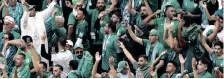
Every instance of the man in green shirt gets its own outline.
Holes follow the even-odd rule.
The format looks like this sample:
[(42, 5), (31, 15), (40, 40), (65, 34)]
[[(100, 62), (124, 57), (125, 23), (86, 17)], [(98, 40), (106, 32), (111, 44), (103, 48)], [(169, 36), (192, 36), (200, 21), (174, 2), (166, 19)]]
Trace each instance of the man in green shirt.
[[(87, 16), (87, 11), (85, 9), (81, 8), (77, 10), (77, 14), (75, 17), (74, 14), (71, 13), (69, 16), (70, 18), (68, 19), (72, 19), (70, 23), (70, 21), (68, 22), (69, 26), (71, 23), (72, 25), (77, 24), (75, 29), (72, 27), (74, 26), (69, 27), (68, 35), (67, 38), (71, 38), (72, 41), (76, 43), (73, 44), (83, 44), (86, 49), (90, 48), (89, 47), (89, 41), (87, 37), (88, 29), (88, 24), (86, 20), (85, 19)], [(74, 36), (71, 36), (72, 33)], [(76, 31), (73, 31), (74, 29)], [(68, 37), (69, 36), (71, 37)], [(72, 38), (73, 37), (75, 38)]]
[[(181, 7), (178, 1), (179, 0), (163, 0), (161, 7), (162, 13), (161, 11), (161, 16), (164, 17), (164, 16), (166, 13), (165, 14), (166, 6), (169, 5), (170, 5), (174, 7), (176, 12), (178, 12)], [(183, 0), (183, 2), (184, 2), (184, 1)]]
[[(149, 32), (149, 36), (148, 39), (142, 39), (136, 36), (133, 32), (130, 25), (127, 26), (128, 30), (128, 31), (132, 39), (145, 47), (146, 51), (145, 55), (149, 57), (148, 58), (149, 63), (151, 63), (165, 50), (163, 45), (159, 42), (158, 41), (158, 36), (159, 32), (157, 30), (153, 29)], [(161, 59), (157, 66), (156, 67), (157, 69), (161, 68), (164, 64), (164, 60), (163, 59), (165, 58), (161, 58)]]
[[(166, 17), (157, 18), (152, 20), (149, 20), (151, 21), (147, 24), (154, 25), (156, 27), (159, 33), (158, 36), (160, 37), (158, 38), (160, 43), (164, 45), (165, 49), (170, 49), (168, 45), (167, 45), (163, 39), (164, 33), (164, 31), (166, 27), (171, 27), (169, 26), (173, 27), (174, 30), (173, 37), (177, 37), (178, 29), (178, 27), (179, 21), (177, 21), (173, 19), (175, 17), (176, 11), (175, 13), (175, 8), (173, 6), (169, 5), (166, 6), (166, 10), (165, 14), (166, 12)], [(169, 50), (168, 51), (169, 53)]]
[(224, 62), (223, 48), (223, 43), (219, 41), (217, 42), (215, 42), (214, 47), (213, 49), (209, 47), (210, 46), (206, 43), (205, 39), (202, 38), (204, 38), (202, 34), (201, 37), (202, 44), (204, 47), (208, 52), (211, 59), (213, 63), (213, 67), (214, 69), (212, 71), (212, 77), (216, 77), (215, 68), (220, 67), (223, 65), (224, 65), (223, 60)]
[(86, 50), (84, 48), (82, 44), (77, 44), (74, 46), (73, 53), (73, 60), (79, 61), (78, 62), (78, 67), (77, 71), (80, 72), (81, 77), (84, 78), (89, 78), (91, 76), (91, 72), (93, 65), (93, 58), (91, 54)]
[(136, 78), (151, 78), (152, 77), (149, 73), (150, 69), (150, 65), (148, 61), (148, 57), (145, 55), (143, 55), (139, 56), (138, 61), (139, 62), (137, 62), (125, 47), (122, 42), (119, 42), (120, 46), (120, 49), (121, 47), (123, 51), (126, 56), (133, 65), (133, 67), (136, 71)]
[[(188, 74), (184, 75), (184, 78), (212, 78), (212, 76), (208, 71), (208, 67), (209, 63), (208, 59), (207, 59), (203, 57), (201, 58), (200, 58), (198, 62), (197, 62), (195, 58), (192, 58), (192, 64), (193, 72)], [(183, 73), (185, 69), (184, 70), (184, 66), (185, 60), (181, 54), (180, 53), (179, 57), (181, 64), (181, 72)]]
[(110, 56), (113, 56), (115, 60), (114, 62), (114, 66), (116, 67), (118, 63), (119, 60), (120, 62), (120, 58), (118, 57), (121, 57), (117, 55), (120, 53), (121, 53), (121, 51), (118, 45), (117, 40), (118, 42), (118, 37), (115, 33), (116, 29), (116, 25), (112, 23), (114, 22), (110, 21), (109, 21), (104, 28), (105, 33), (103, 45), (102, 56), (102, 69), (106, 71), (109, 71), (109, 60), (108, 60)]
[(39, 69), (40, 67), (39, 72), (39, 78), (48, 78), (51, 74), (51, 72), (48, 72), (47, 69), (47, 63), (41, 61), (40, 63), (39, 61)]
[(176, 74), (178, 63), (177, 65), (176, 61), (172, 61), (172, 60), (168, 62), (166, 69), (166, 73), (163, 74), (159, 77), (162, 78), (176, 78), (177, 72)]
[(123, 27), (121, 22), (122, 20), (122, 15), (118, 12), (114, 12), (111, 18), (111, 20), (112, 20), (115, 25), (116, 23), (116, 33), (118, 37), (122, 37), (124, 34), (125, 36), (126, 30), (124, 27), (124, 25)]
[(24, 64), (25, 62), (25, 58), (26, 58), (25, 54), (21, 53), (18, 53), (15, 57), (15, 65), (16, 65), (13, 69), (10, 75), (10, 78), (30, 78), (30, 74), (31, 75), (29, 66), (28, 66)]
[(57, 66), (56, 64), (53, 68), (53, 74), (48, 78), (62, 78), (61, 75), (63, 71), (63, 67), (62, 66), (57, 64)]
[(78, 67), (78, 63), (79, 65), (78, 61), (74, 60), (71, 60), (69, 63), (70, 68), (72, 69), (68, 75), (67, 78), (82, 78), (79, 72), (78, 70), (77, 72)]
[[(138, 28), (140, 28), (144, 34), (143, 35), (143, 37), (147, 37), (148, 33), (148, 29), (149, 29), (147, 26), (147, 24), (149, 20), (150, 19), (146, 17), (149, 16), (152, 14), (152, 11), (147, 1), (145, 0), (144, 1), (144, 5), (145, 3), (144, 7), (142, 4), (140, 11), (141, 12), (138, 12), (134, 9), (132, 7), (132, 0), (129, 0), (128, 3), (128, 10), (134, 18), (136, 24)], [(137, 32), (137, 36), (142, 36), (139, 32)]]

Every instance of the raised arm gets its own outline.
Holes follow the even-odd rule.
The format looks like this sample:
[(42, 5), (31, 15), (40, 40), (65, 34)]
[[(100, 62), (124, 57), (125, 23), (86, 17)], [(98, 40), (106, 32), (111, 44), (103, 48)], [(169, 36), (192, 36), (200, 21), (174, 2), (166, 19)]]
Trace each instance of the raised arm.
[(161, 13), (161, 10), (158, 10), (154, 13), (152, 13), (146, 17), (143, 21), (144, 25), (145, 24), (153, 25), (153, 23), (148, 22), (151, 20), (152, 22), (152, 18), (156, 16), (156, 15)]
[(208, 37), (209, 41), (212, 42), (213, 42), (215, 38), (217, 35), (218, 31), (220, 27), (220, 21), (217, 19), (215, 23), (215, 28), (213, 33), (209, 36)]
[(110, 71), (113, 76), (113, 78), (118, 78), (116, 68), (115, 70), (114, 63), (114, 58), (111, 56), (109, 59)]
[(209, 47), (209, 46), (206, 42), (203, 35), (202, 34), (201, 32), (200, 37), (202, 44), (204, 47), (208, 52), (208, 53), (212, 53), (213, 51), (213, 49)]
[(96, 52), (95, 57), (95, 63), (92, 70), (92, 74), (93, 78), (101, 78), (102, 75), (98, 73), (97, 72), (98, 65), (101, 59), (101, 55), (99, 55), (99, 52)]
[(129, 62), (130, 60), (133, 65), (135, 61), (136, 63), (136, 61), (130, 53), (125, 47), (122, 42), (120, 42), (120, 46), (118, 47), (122, 48), (123, 51), (126, 56), (129, 60)]
[(197, 72), (196, 68), (197, 62), (195, 58), (192, 58), (192, 66), (194, 78), (199, 78)]
[(199, 1), (201, 2), (199, 3), (201, 7), (202, 6), (204, 8), (209, 21), (212, 21), (217, 19), (213, 16), (211, 16), (207, 8), (207, 5), (202, 3), (204, 2), (203, 1)]
[(32, 44), (30, 47), (29, 45), (30, 51), (27, 53), (29, 53), (32, 59), (33, 64), (34, 68), (34, 72), (38, 72), (37, 73), (39, 72), (39, 68), (38, 64), (40, 61), (40, 57), (39, 59), (38, 53)]
[(132, 0), (128, 0), (128, 11), (132, 14), (130, 15), (135, 16), (137, 12), (135, 12), (137, 11), (132, 8)]
[(127, 25), (127, 28), (130, 35), (132, 39), (142, 45), (143, 45), (143, 43), (142, 39), (136, 36), (132, 30), (130, 25)]
[[(168, 30), (165, 30), (164, 39), (164, 40), (169, 46), (169, 47), (177, 53), (180, 53), (180, 49), (176, 46), (175, 45), (174, 41), (176, 40), (173, 38), (173, 28), (171, 27), (169, 28), (168, 29)], [(167, 31), (168, 31), (168, 35), (167, 36)], [(169, 36), (169, 37), (168, 38), (168, 36)]]
[[(187, 59), (184, 59), (182, 54), (179, 54), (179, 60), (181, 64), (181, 73), (185, 72), (184, 71), (184, 64), (186, 60)], [(189, 78), (189, 76), (190, 75), (186, 74), (182, 77), (187, 78)]]
[(178, 40), (181, 48), (184, 48), (186, 43), (184, 39), (183, 40), (182, 31), (182, 27), (184, 23), (184, 21), (182, 20), (178, 21), (180, 22), (178, 28)]
[(48, 8), (40, 12), (40, 13), (44, 20), (45, 21), (48, 17), (49, 16), (52, 14), (54, 7), (57, 3), (56, 4), (56, 0), (54, 0), (49, 4)]
[(161, 57), (167, 53), (167, 50), (163, 51), (159, 56), (160, 57), (157, 57), (155, 61), (154, 60), (151, 67), (153, 71), (155, 69), (159, 69), (160, 68), (156, 67), (156, 65), (160, 60)]

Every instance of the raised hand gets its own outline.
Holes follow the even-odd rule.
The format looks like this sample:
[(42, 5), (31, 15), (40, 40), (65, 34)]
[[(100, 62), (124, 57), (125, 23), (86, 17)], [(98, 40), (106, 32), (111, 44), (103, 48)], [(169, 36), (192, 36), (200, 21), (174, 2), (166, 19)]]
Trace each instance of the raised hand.
[(183, 58), (182, 54), (179, 54), (179, 60), (181, 64), (184, 64), (186, 59)]
[(45, 42), (46, 38), (46, 36), (45, 31), (41, 37), (42, 42)]
[(158, 14), (161, 13), (161, 10), (158, 10), (154, 13)]
[(200, 6), (202, 6), (203, 8), (207, 8), (207, 5), (203, 3), (203, 1), (202, 0), (199, 2)]
[(101, 55), (99, 55), (99, 52), (96, 52), (95, 56), (95, 60), (98, 61), (102, 60), (101, 59)]
[(165, 55), (167, 52), (167, 50), (166, 50), (162, 52), (161, 55)]
[(156, 71), (155, 71), (152, 69), (151, 68), (149, 72), (152, 77), (155, 77), (156, 75)]
[(66, 1), (66, 5), (67, 7), (71, 7), (72, 5), (70, 1)]
[(110, 56), (109, 59), (109, 64), (112, 65), (114, 64), (114, 57)]
[(192, 68), (195, 69), (196, 69), (197, 62), (195, 58), (192, 58)]
[(103, 11), (99, 14), (98, 19), (100, 19), (106, 15), (106, 12)]
[(125, 48), (124, 44), (123, 43), (119, 41), (120, 45), (118, 46), (123, 49), (124, 48)]

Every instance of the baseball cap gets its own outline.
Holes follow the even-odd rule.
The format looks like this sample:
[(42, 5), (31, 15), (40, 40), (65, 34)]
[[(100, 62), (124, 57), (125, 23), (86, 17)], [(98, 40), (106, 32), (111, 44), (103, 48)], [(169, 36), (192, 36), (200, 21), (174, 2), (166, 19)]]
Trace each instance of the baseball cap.
[(119, 73), (126, 68), (126, 61), (120, 61), (118, 64), (117, 72)]
[(82, 44), (78, 44), (73, 47), (75, 49), (80, 48), (84, 49), (84, 46)]
[(158, 31), (154, 29), (153, 29), (148, 33), (151, 35), (158, 35)]

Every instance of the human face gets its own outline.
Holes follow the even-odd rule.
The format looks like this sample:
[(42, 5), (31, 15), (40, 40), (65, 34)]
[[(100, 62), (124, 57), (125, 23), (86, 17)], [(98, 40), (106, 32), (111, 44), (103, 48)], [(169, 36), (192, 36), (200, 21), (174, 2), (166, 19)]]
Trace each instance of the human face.
[(10, 4), (12, 5), (16, 5), (17, 1), (18, 0), (9, 0)]
[(149, 38), (151, 44), (156, 42), (158, 40), (158, 36), (156, 35), (151, 35), (150, 33)]
[(67, 44), (66, 43), (66, 48), (65, 46), (66, 50), (72, 50), (72, 46)]
[(105, 9), (105, 5), (106, 5), (104, 1), (105, 0), (97, 0), (97, 4), (96, 7), (97, 7), (99, 11), (103, 11)]
[(80, 59), (83, 57), (84, 50), (82, 48), (78, 48), (73, 51), (75, 51), (75, 55)]
[(62, 71), (61, 71), (59, 67), (53, 67), (53, 76), (58, 78), (59, 77), (60, 77)]
[(198, 73), (202, 73), (206, 71), (207, 69), (206, 65), (204, 64), (200, 61), (199, 62), (197, 66), (197, 69)]
[(79, 20), (81, 20), (85, 18), (85, 16), (81, 10), (78, 10), (77, 13), (76, 19)]
[(118, 16), (114, 14), (113, 14), (111, 18), (112, 22), (115, 23), (119, 22), (120, 20)]
[(14, 27), (13, 24), (12, 24), (9, 22), (4, 22), (4, 30), (8, 32), (11, 32)]
[(142, 57), (141, 56), (138, 60), (138, 65), (141, 70), (147, 63), (147, 61)]
[(173, 7), (169, 7), (169, 9), (168, 7), (166, 13), (167, 17), (172, 18), (174, 18), (176, 13), (174, 8)]
[(43, 64), (39, 64), (39, 66), (40, 70), (45, 72), (47, 70), (44, 66)]
[(214, 47), (215, 53), (217, 56), (221, 56), (223, 54), (222, 49), (219, 45), (215, 45)]
[(106, 24), (104, 28), (105, 35), (106, 34), (110, 33), (109, 32), (108, 24)]
[(16, 55), (15, 60), (15, 64), (17, 67), (21, 67), (23, 64), (24, 63), (24, 59), (22, 55)]
[(140, 10), (141, 16), (143, 16), (143, 17), (148, 15), (146, 9), (145, 5), (144, 7), (143, 5)]
[(30, 10), (30, 14), (29, 15), (30, 17), (34, 17), (36, 14), (35, 8), (34, 8)]
[(8, 40), (9, 42), (9, 37), (6, 33), (2, 38), (3, 40), (3, 44), (5, 44)]
[(176, 71), (176, 67), (172, 64), (174, 63), (168, 63), (166, 69), (167, 74), (168, 73), (175, 72)]

